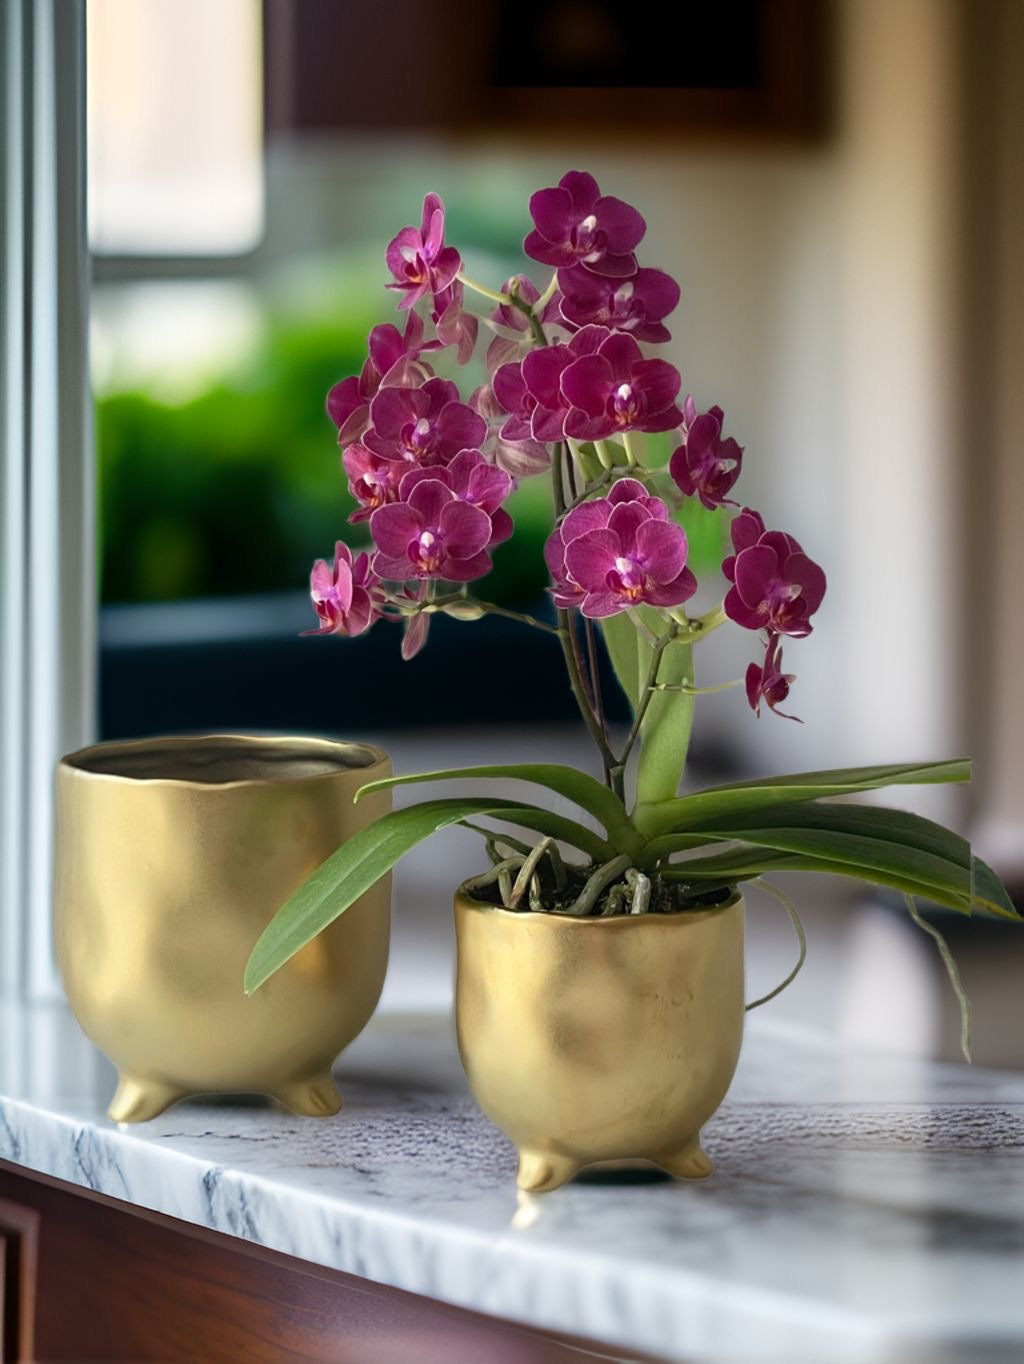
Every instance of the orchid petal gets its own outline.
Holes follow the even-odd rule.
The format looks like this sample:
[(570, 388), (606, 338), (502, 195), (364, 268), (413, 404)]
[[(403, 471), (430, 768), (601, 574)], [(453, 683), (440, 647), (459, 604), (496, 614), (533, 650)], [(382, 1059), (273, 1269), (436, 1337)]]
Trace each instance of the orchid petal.
[(492, 530), (491, 518), (480, 508), (458, 500), (450, 500), (441, 509), (439, 519), (439, 532), (443, 538), (447, 554), (454, 559), (468, 559), (485, 548), (491, 538)]
[(649, 520), (639, 526), (635, 533), (636, 546), (641, 555), (646, 572), (660, 584), (669, 584), (679, 578), (686, 564), (688, 545), (686, 534), (682, 527), (673, 523)]
[(566, 238), (577, 220), (577, 215), (572, 196), (567, 187), (541, 189), (532, 195), (529, 204), (530, 212), (538, 232), (549, 243), (557, 243)]
[(598, 591), (605, 587), (609, 572), (614, 568), (616, 559), (622, 555), (623, 549), (619, 536), (608, 528), (589, 531), (573, 539), (566, 547), (566, 565), (571, 576), (580, 586), (590, 591)]
[(750, 608), (758, 606), (765, 598), (771, 583), (778, 575), (778, 558), (774, 550), (762, 543), (741, 551), (736, 557), (735, 572), (735, 586), (745, 605)]
[[(601, 354), (585, 355), (576, 360), (565, 369), (561, 377), (561, 391), (568, 404), (583, 411), (592, 418), (598, 418), (604, 414), (610, 389), (614, 380), (613, 370), (602, 348)], [(610, 340), (605, 346), (612, 345)]]

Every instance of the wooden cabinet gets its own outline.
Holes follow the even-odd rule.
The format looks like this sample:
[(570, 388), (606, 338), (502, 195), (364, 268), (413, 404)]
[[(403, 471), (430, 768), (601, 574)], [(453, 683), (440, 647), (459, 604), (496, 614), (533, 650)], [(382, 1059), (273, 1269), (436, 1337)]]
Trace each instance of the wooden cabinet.
[(0, 1161), (0, 1336), (3, 1364), (13, 1361), (117, 1361), (222, 1364), (320, 1360), (341, 1364), (578, 1364), (582, 1359), (608, 1359), (608, 1353), (586, 1343), (535, 1332), (271, 1252), (250, 1243), (157, 1215)]
[(39, 1213), (33, 1206), (4, 1198), (4, 1179), (0, 1173), (0, 1364), (34, 1359), (34, 1327), (37, 1277)]

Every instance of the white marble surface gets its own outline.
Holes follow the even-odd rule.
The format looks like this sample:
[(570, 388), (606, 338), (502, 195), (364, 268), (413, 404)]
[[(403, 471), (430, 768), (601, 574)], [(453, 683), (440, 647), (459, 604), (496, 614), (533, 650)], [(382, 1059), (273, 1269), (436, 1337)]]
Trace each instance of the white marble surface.
[(1020, 1361), (1024, 1354), (1024, 1077), (867, 1052), (857, 1054), (770, 1021), (751, 1022), (735, 1089), (705, 1136), (718, 1173), (703, 1183), (578, 1181), (550, 1195), (516, 1197), (512, 1147), (479, 1113), (465, 1089), (447, 1017), (380, 1015), (338, 1065), (347, 1108), (337, 1120), (300, 1119), (256, 1100), (189, 1101), (144, 1126), (119, 1128), (102, 1117), (113, 1075), (62, 1008), (0, 1004), (0, 1157), (94, 1190), (366, 1278), (535, 1326), (576, 1333), (669, 1359), (695, 1361), (872, 1361)]

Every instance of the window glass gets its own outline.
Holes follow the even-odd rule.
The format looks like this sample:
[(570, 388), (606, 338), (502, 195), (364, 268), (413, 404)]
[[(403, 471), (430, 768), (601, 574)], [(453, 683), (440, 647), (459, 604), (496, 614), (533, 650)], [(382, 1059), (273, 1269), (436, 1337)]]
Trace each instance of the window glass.
[(89, 234), (94, 252), (133, 255), (215, 255), (243, 253), (259, 242), (263, 220), (261, 6), (257, 0), (91, 0), (87, 9), (88, 44)]

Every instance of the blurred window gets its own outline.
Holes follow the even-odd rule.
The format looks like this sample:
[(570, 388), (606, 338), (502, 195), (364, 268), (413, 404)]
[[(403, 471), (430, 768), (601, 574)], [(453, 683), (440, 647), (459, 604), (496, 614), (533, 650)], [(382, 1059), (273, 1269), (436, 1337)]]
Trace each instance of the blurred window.
[(262, 117), (262, 8), (260, 0), (87, 0), (89, 232), (93, 252), (121, 255), (219, 256), (244, 253), (257, 246), (263, 231)]

